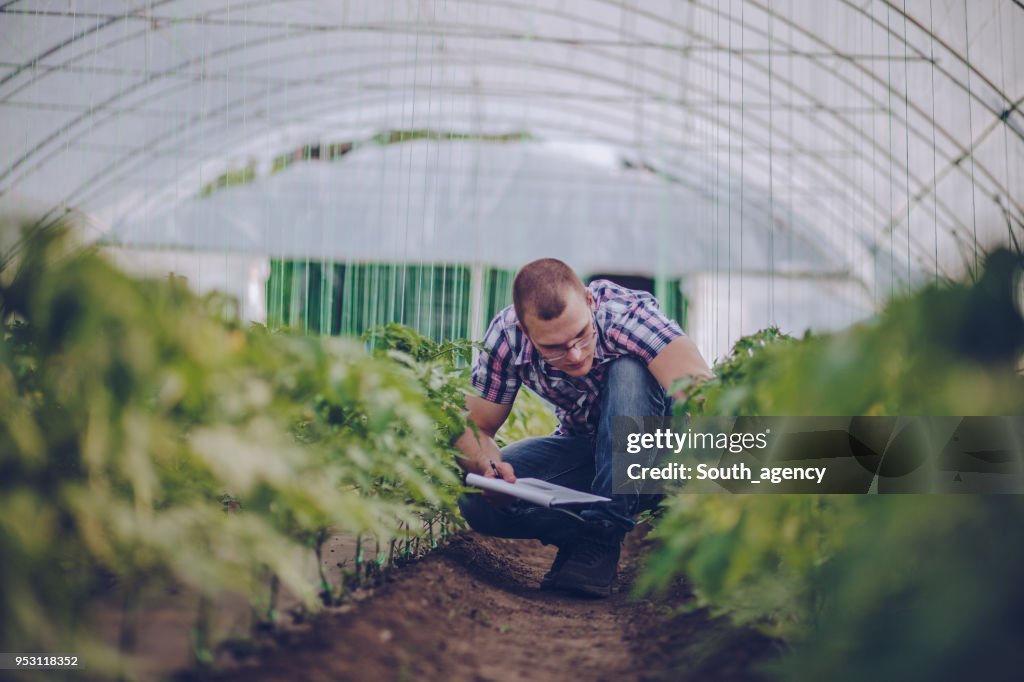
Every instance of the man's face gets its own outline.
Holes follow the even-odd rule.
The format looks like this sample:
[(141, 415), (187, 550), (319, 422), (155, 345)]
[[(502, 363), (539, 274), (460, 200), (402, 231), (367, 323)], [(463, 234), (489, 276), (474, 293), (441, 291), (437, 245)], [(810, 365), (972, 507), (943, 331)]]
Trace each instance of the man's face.
[[(578, 377), (586, 375), (593, 366), (596, 345), (593, 341), (594, 329), (592, 313), (592, 296), (588, 290), (585, 297), (576, 292), (567, 293), (566, 306), (561, 315), (551, 320), (541, 320), (529, 311), (525, 313), (523, 323), (526, 332), (531, 341), (547, 363), (571, 376)], [(561, 359), (549, 360), (548, 357), (561, 355)]]

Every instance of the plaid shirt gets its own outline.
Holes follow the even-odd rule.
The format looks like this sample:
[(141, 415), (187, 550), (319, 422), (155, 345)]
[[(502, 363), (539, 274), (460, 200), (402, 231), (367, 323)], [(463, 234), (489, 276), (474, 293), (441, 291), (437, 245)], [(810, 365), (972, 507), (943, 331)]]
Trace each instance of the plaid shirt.
[(598, 398), (609, 362), (623, 356), (632, 355), (650, 363), (666, 345), (683, 334), (679, 326), (661, 312), (657, 301), (650, 293), (623, 288), (607, 280), (595, 280), (588, 287), (595, 301), (594, 321), (598, 334), (593, 367), (586, 376), (574, 378), (545, 362), (519, 327), (513, 306), (505, 307), (490, 323), (483, 342), (484, 347), (473, 367), (472, 383), (486, 401), (505, 405), (513, 403), (518, 389), (524, 384), (553, 405), (560, 424), (555, 433), (592, 437), (596, 432), (600, 414)]

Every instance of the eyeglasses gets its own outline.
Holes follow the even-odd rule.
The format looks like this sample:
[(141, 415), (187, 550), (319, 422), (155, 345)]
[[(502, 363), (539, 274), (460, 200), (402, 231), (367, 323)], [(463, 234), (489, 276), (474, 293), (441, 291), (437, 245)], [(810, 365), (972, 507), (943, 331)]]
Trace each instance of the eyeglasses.
[(588, 351), (594, 344), (597, 338), (597, 329), (592, 327), (589, 335), (567, 345), (565, 351), (557, 351), (550, 354), (542, 352), (538, 349), (538, 352), (545, 361), (549, 362), (557, 362), (567, 357), (569, 353), (574, 349), (582, 353)]

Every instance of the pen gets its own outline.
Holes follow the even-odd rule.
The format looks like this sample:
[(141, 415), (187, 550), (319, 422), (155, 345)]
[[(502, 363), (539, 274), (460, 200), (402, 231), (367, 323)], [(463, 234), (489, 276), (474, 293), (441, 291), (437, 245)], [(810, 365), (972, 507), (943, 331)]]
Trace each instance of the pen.
[(503, 476), (499, 472), (496, 464), (493, 459), (489, 459), (489, 463), (497, 479), (502, 479), (503, 481)]

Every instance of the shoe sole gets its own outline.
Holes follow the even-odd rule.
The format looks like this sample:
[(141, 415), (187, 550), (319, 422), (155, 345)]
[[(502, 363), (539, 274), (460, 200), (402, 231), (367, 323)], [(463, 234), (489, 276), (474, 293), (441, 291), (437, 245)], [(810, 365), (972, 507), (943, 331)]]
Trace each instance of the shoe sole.
[(557, 589), (573, 593), (577, 595), (599, 598), (607, 598), (611, 596), (612, 590), (611, 585), (591, 585), (575, 584), (570, 586), (564, 585), (560, 585)]
[(602, 598), (610, 597), (612, 593), (612, 584), (605, 585), (580, 582), (563, 582), (556, 579), (551, 586), (543, 589), (556, 590), (561, 590), (587, 596)]

